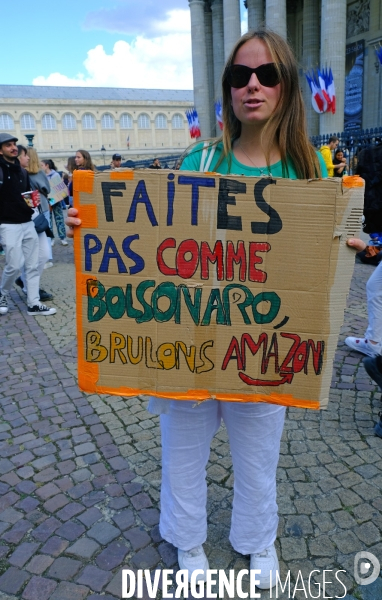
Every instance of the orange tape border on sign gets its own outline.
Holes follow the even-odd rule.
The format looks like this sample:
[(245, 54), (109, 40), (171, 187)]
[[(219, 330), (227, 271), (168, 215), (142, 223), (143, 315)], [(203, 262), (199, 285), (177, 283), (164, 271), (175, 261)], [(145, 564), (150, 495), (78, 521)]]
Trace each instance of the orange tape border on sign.
[[(85, 360), (82, 351), (84, 347), (82, 315), (82, 302), (76, 303), (78, 349), (78, 385), (81, 390), (88, 392), (130, 397), (140, 395), (150, 395), (165, 398), (194, 401), (203, 401), (211, 398), (229, 402), (267, 402), (292, 407), (297, 407), (316, 410), (320, 410), (320, 403), (302, 399), (298, 399), (291, 395), (273, 393), (269, 395), (259, 394), (254, 394), (243, 396), (239, 394), (212, 394), (207, 390), (189, 390), (187, 394), (178, 392), (161, 394), (154, 390), (144, 390), (140, 388), (132, 388), (123, 386), (111, 389), (105, 386), (96, 385), (99, 379), (99, 368), (97, 363), (90, 363)], [(97, 209), (95, 205), (80, 205), (80, 193), (93, 193), (94, 171), (75, 171), (73, 190), (74, 207), (80, 211), (80, 217), (82, 221), (82, 226), (88, 228), (98, 228), (98, 222)], [(81, 273), (80, 248), (81, 241), (80, 230), (76, 229), (74, 233), (74, 239), (77, 297), (87, 296), (87, 283), (90, 274)], [(134, 171), (110, 171), (110, 179), (134, 179)], [(360, 178), (356, 178), (363, 182), (364, 181)]]

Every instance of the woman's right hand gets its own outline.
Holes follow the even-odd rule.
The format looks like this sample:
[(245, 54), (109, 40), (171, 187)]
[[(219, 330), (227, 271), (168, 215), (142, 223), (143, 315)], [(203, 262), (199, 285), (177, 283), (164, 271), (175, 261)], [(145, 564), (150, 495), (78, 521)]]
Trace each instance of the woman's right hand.
[(68, 211), (68, 215), (66, 219), (65, 218), (65, 223), (69, 228), (68, 232), (67, 233), (67, 237), (72, 238), (74, 237), (74, 228), (81, 225), (81, 219), (75, 217), (78, 215), (78, 210), (75, 208), (70, 208)]

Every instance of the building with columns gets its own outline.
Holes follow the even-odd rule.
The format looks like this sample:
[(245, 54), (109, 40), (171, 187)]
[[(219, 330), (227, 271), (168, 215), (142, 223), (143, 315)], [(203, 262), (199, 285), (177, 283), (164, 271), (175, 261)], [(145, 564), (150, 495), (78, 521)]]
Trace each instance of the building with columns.
[(120, 153), (124, 160), (150, 158), (182, 153), (191, 141), (185, 111), (193, 106), (193, 92), (188, 90), (151, 90), (124, 88), (67, 87), (20, 85), (0, 85), (0, 131), (14, 134), (23, 145), (27, 143), (26, 135), (33, 135), (33, 143), (41, 158), (52, 158), (60, 169), (66, 165), (68, 157), (81, 148), (89, 151), (96, 165), (109, 164), (113, 153)]
[[(382, 127), (382, 68), (374, 50), (382, 45), (382, 0), (244, 0), (248, 13), (248, 29), (253, 30), (265, 25), (287, 39), (294, 49), (299, 65), (300, 84), (306, 104), (309, 134), (313, 135), (340, 132), (346, 129)], [(192, 49), (195, 105), (198, 112), (203, 139), (217, 134), (214, 102), (221, 98), (220, 80), (224, 64), (234, 44), (240, 36), (240, 0), (189, 0), (191, 17)], [(331, 67), (334, 77), (336, 92), (336, 112), (319, 114), (312, 109), (311, 94), (305, 75), (308, 69)]]

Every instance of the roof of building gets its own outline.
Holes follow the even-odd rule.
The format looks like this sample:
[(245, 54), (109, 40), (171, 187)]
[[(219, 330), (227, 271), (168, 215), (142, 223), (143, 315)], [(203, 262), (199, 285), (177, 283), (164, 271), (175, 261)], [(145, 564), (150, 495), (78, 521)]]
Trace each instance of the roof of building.
[(110, 100), (151, 101), (164, 101), (193, 102), (193, 90), (187, 90), (145, 89), (121, 88), (93, 87), (40, 86), (28, 85), (0, 85), (0, 98), (48, 99), (81, 100)]

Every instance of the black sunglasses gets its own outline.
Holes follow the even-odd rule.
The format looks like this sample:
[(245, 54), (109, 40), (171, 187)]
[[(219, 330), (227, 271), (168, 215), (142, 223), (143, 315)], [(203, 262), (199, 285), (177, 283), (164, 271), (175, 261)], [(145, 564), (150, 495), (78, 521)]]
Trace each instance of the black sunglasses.
[(282, 68), (282, 64), (278, 65), (279, 69), (277, 67), (275, 63), (266, 63), (268, 64), (263, 64), (256, 68), (251, 68), (247, 66), (236, 64), (232, 65), (228, 68), (227, 79), (230, 86), (236, 88), (244, 88), (249, 82), (253, 73), (255, 73), (260, 84), (266, 87), (274, 87), (280, 83), (280, 71)]

